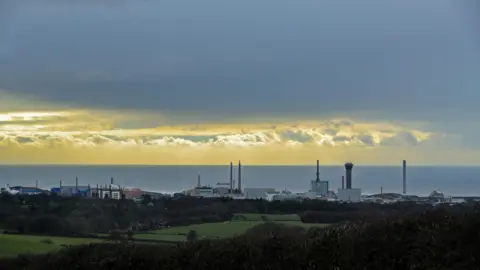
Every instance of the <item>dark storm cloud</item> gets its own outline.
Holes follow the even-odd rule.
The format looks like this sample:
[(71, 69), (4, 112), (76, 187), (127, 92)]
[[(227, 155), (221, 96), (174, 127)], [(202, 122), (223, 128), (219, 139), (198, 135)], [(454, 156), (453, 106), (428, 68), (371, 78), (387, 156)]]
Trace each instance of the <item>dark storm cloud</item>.
[(175, 113), (188, 111), (204, 115), (215, 115), (220, 118), (235, 115), (278, 115), (319, 117), (331, 114), (351, 114), (355, 112), (371, 112), (372, 117), (423, 118), (458, 117), (466, 109), (478, 113), (477, 101), (480, 96), (478, 49), (475, 45), (473, 35), (458, 9), (452, 8), (452, 1), (388, 1), (341, 1), (247, 1), (237, 2), (205, 1), (189, 2), (126, 1), (114, 7), (88, 3), (71, 5), (54, 1), (40, 1), (17, 8), (14, 17), (9, 19), (15, 31), (0, 43), (15, 48), (15, 58), (8, 62), (0, 62), (0, 89), (37, 95), (42, 98), (78, 106), (102, 108), (154, 109)]

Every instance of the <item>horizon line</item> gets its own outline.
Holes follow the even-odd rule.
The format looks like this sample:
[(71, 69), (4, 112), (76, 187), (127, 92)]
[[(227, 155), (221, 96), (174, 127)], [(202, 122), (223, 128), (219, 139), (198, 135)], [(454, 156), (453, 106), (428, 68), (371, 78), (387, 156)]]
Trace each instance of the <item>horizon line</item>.
[[(70, 166), (109, 167), (107, 166), (114, 167), (150, 167), (171, 166), (169, 167), (178, 166), (202, 166), (206, 167), (223, 166), (230, 166), (230, 163), (220, 164), (107, 164), (109, 163), (101, 164), (79, 163), (57, 163), (59, 164), (51, 163), (5, 163), (0, 165), (1, 167), (16, 166)], [(246, 164), (242, 162), (242, 166), (253, 167), (305, 167), (316, 166), (316, 164), (311, 163), (305, 164)], [(468, 164), (407, 164), (407, 168), (410, 167), (480, 167), (480, 164), (476, 165)], [(401, 162), (398, 164), (362, 164), (356, 165), (354, 162), (354, 167), (403, 167)], [(344, 163), (342, 164), (332, 164), (324, 165), (320, 164), (320, 167), (343, 167)]]

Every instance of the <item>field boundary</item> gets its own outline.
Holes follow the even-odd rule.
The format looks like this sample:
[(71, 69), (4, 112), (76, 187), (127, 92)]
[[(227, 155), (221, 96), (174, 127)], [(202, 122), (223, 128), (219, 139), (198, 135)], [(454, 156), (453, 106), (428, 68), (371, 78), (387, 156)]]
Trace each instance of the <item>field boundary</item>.
[[(114, 241), (132, 241), (132, 240), (125, 239), (113, 240), (108, 236), (92, 235), (67, 235), (69, 236), (61, 235), (56, 235), (34, 234), (27, 234), (16, 232), (12, 232), (4, 231), (3, 234), (8, 235), (32, 236), (33, 236), (49, 238), (48, 237), (68, 238), (89, 239), (100, 239)], [(133, 241), (133, 242), (137, 242), (141, 243), (142, 242), (149, 243), (170, 244), (177, 244), (180, 242), (176, 241), (164, 240), (139, 238), (135, 238), (134, 234)]]

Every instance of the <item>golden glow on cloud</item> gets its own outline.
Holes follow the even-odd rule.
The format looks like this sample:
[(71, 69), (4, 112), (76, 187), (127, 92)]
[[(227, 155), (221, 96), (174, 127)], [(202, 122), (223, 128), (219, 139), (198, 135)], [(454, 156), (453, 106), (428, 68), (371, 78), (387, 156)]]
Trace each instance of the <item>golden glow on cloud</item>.
[(421, 159), (423, 155), (415, 152), (438, 134), (389, 123), (371, 123), (355, 122), (348, 119), (336, 119), (320, 121), (299, 121), (295, 123), (257, 124), (244, 123), (224, 124), (166, 124), (166, 119), (153, 113), (78, 110), (69, 111), (60, 110), (56, 111), (21, 111), (0, 113), (0, 163), (26, 163), (135, 164), (224, 164), (232, 160), (242, 159), (247, 164), (309, 164), (319, 158), (323, 164), (337, 164), (349, 160), (362, 164), (383, 164), (396, 163), (406, 157)]

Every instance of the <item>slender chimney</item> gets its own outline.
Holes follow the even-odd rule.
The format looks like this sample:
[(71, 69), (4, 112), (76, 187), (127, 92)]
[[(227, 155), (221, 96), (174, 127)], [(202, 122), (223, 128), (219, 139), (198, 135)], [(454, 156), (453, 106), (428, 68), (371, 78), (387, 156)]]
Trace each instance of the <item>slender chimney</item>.
[(342, 189), (345, 189), (345, 178), (346, 177), (342, 176)]
[(345, 163), (346, 175), (346, 187), (347, 189), (351, 189), (352, 187), (352, 174), (353, 164), (351, 163)]
[(36, 180), (36, 187), (38, 190), (38, 180)]
[(233, 192), (233, 164), (234, 163), (230, 162), (230, 192)]
[(111, 183), (109, 184), (113, 185), (114, 183), (114, 179), (115, 178), (111, 177)]
[(78, 193), (78, 177), (76, 177), (75, 182), (75, 195), (79, 194)]
[(197, 183), (197, 187), (201, 187), (201, 182), (200, 173), (198, 173)]
[(241, 186), (241, 163), (239, 160), (238, 167), (238, 189), (241, 194), (242, 187)]
[(61, 189), (63, 185), (63, 181), (61, 180), (60, 180), (60, 187)]
[(382, 191), (379, 193), (383, 194), (383, 188), (382, 186), (380, 191)]
[(317, 160), (317, 164), (316, 177), (316, 182), (319, 182), (320, 181), (319, 172), (319, 160)]
[(403, 194), (405, 195), (407, 191), (406, 175), (406, 160), (403, 160)]

